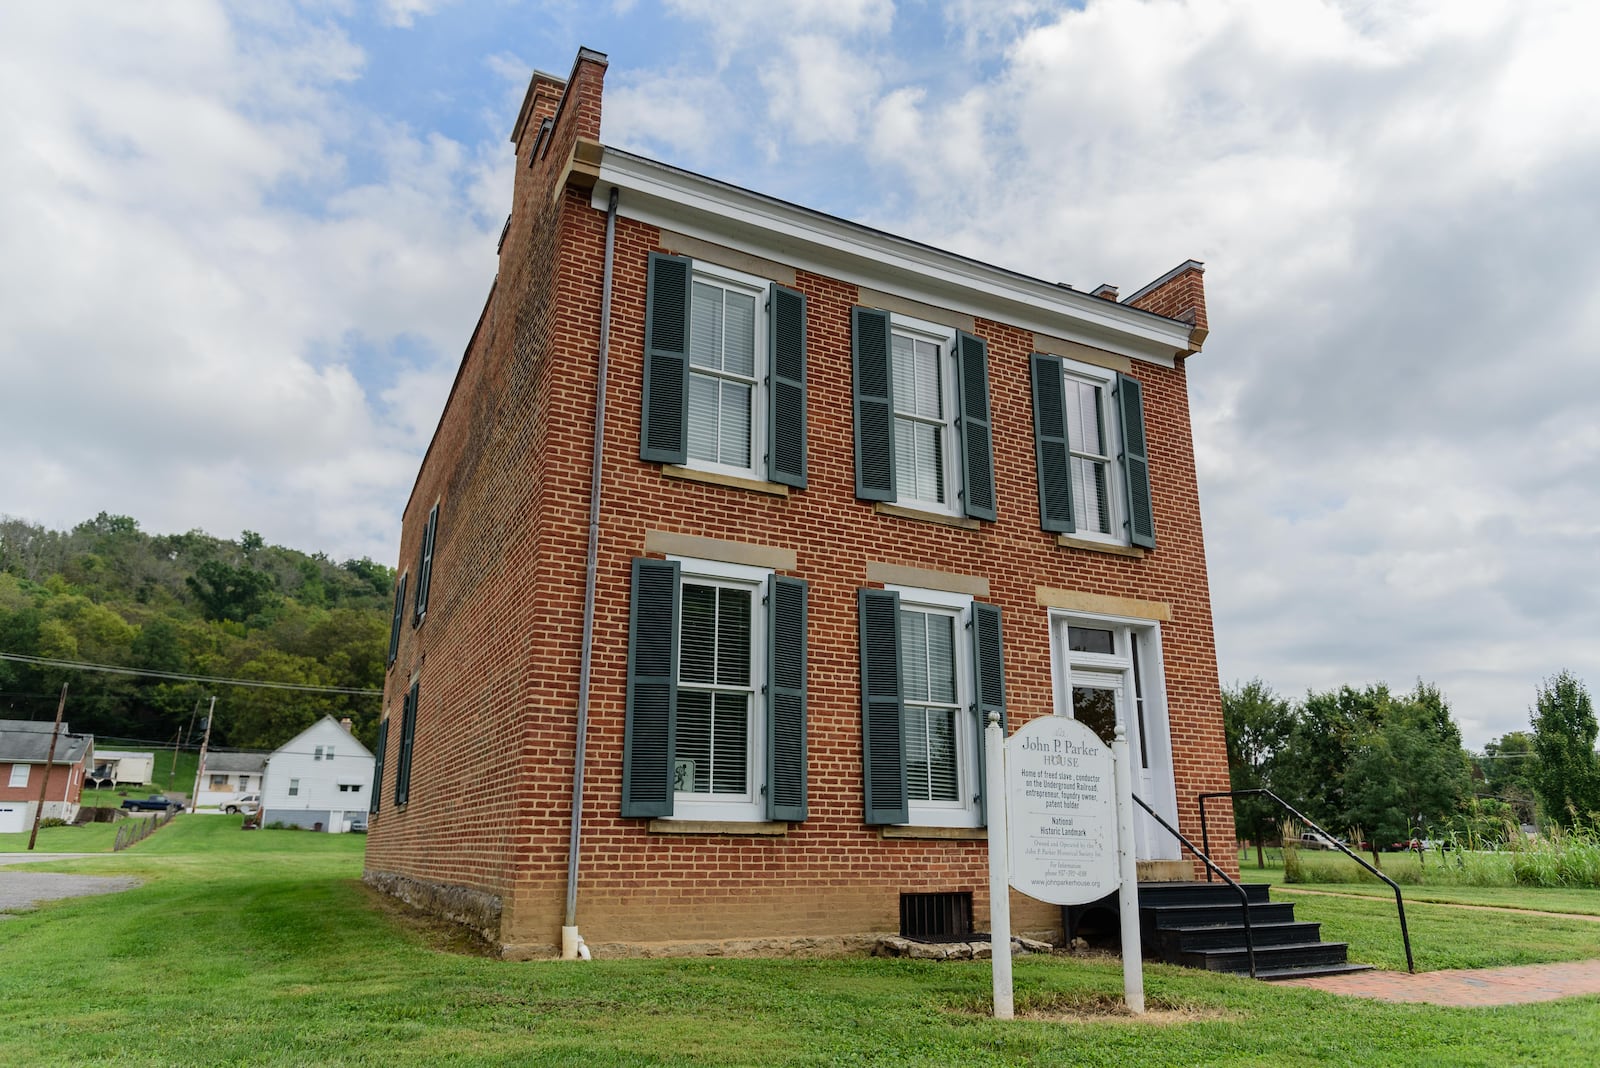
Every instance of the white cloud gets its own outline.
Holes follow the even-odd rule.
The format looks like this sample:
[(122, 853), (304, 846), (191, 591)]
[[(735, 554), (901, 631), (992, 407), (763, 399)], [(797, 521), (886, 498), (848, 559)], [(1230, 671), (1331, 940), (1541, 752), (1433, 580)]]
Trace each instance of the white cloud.
[(856, 141), (877, 93), (879, 81), (875, 66), (867, 57), (850, 51), (834, 38), (807, 33), (784, 41), (784, 55), (763, 65), (759, 77), (768, 94), (768, 116), (799, 146)]
[[(436, 135), (418, 135), (355, 108), (337, 91), (362, 71), (363, 55), (336, 26), (286, 20), (230, 23), (220, 7), (185, 6), (157, 11), (107, 9), (88, 19), (65, 5), (0, 16), (0, 98), (26, 86), (30, 108), (0, 111), (0, 168), (9, 194), (0, 200), (0, 289), (23, 298), (0, 303), (0, 369), (12, 400), (0, 439), (10, 459), (4, 510), (63, 527), (104, 509), (136, 515), (148, 529), (259, 529), (275, 541), (390, 560), (397, 512), (431, 428), (372, 394), (404, 375), (436, 410), (493, 268), (493, 241), (507, 198), (509, 164)], [(349, 185), (347, 153), (360, 153), (371, 179)]]
[(395, 27), (406, 28), (413, 26), (417, 16), (427, 17), (434, 14), (441, 8), (453, 2), (453, 0), (381, 0), (380, 11), (384, 21)]

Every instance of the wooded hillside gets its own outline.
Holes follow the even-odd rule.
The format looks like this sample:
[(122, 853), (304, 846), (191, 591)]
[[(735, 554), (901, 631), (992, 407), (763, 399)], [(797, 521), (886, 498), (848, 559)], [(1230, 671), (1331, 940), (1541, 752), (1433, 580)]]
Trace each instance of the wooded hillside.
[[(0, 516), (0, 652), (198, 675), (365, 689), (382, 689), (392, 600), (393, 570), (364, 558), (336, 564), (324, 555), (270, 545), (248, 530), (236, 541), (216, 538), (198, 530), (176, 535), (146, 535), (133, 518), (103, 513), (65, 533)], [(202, 699), (217, 696), (212, 745), (273, 749), (326, 713), (352, 718), (358, 738), (372, 746), (381, 703), (373, 696), (306, 693), (132, 677), (0, 660), (0, 718), (51, 719), (63, 681), (71, 683), (66, 718), (74, 730), (165, 745), (175, 740)]]

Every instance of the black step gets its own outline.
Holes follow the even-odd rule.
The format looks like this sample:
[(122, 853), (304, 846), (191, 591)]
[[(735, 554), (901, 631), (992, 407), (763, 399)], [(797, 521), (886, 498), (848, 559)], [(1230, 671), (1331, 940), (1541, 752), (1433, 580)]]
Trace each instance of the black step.
[[(1181, 882), (1146, 882), (1138, 884), (1138, 901), (1141, 908), (1183, 904), (1239, 904), (1239, 893), (1231, 886), (1222, 882), (1185, 881)], [(1262, 883), (1241, 883), (1250, 902), (1264, 904), (1270, 902), (1270, 884)]]
[[(1347, 964), (1347, 943), (1310, 942), (1256, 947), (1255, 956), (1257, 974), (1264, 970), (1275, 971), (1294, 969), (1322, 968)], [(1249, 972), (1249, 958), (1246, 949), (1242, 946), (1215, 949), (1188, 951), (1183, 953), (1181, 963), (1187, 966), (1213, 971), (1244, 973)]]
[[(1236, 903), (1229, 903), (1141, 907), (1141, 916), (1151, 921), (1150, 930), (1213, 926), (1243, 926), (1243, 907)], [(1250, 910), (1251, 924), (1285, 923), (1294, 921), (1294, 904), (1289, 902), (1252, 903)]]
[[(1170, 947), (1176, 952), (1196, 950), (1237, 947), (1246, 944), (1245, 928), (1241, 925), (1167, 929), (1158, 930), (1157, 934), (1164, 947)], [(1301, 922), (1272, 923), (1256, 922), (1252, 911), (1251, 937), (1256, 946), (1278, 945), (1300, 943), (1314, 943), (1320, 941), (1320, 924), (1315, 922)]]
[[(1245, 945), (1244, 910), (1237, 889), (1223, 882), (1167, 882), (1139, 884), (1141, 936), (1147, 953), (1171, 963), (1218, 972), (1249, 974), (1251, 956)], [(1257, 978), (1275, 980), (1369, 970), (1369, 966), (1348, 963), (1348, 944), (1320, 942), (1320, 923), (1294, 921), (1294, 903), (1270, 901), (1270, 886), (1258, 883), (1245, 885)]]

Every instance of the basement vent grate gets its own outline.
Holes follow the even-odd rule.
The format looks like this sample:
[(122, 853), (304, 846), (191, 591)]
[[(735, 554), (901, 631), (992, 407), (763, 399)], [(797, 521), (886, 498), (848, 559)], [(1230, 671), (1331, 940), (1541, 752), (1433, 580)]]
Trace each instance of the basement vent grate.
[(931, 942), (967, 941), (973, 939), (972, 920), (972, 896), (970, 892), (939, 892), (935, 893), (902, 893), (900, 897), (900, 934), (903, 938)]

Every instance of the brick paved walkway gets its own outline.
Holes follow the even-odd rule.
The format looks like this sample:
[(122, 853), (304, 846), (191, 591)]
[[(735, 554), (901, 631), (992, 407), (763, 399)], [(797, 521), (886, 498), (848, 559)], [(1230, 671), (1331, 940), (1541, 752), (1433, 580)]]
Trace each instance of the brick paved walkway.
[(1492, 1006), (1529, 1003), (1583, 995), (1600, 995), (1600, 960), (1581, 961), (1469, 970), (1443, 970), (1416, 974), (1376, 971), (1284, 981), (1280, 984), (1308, 987), (1338, 994), (1392, 1002), (1419, 1002), (1458, 1007)]

